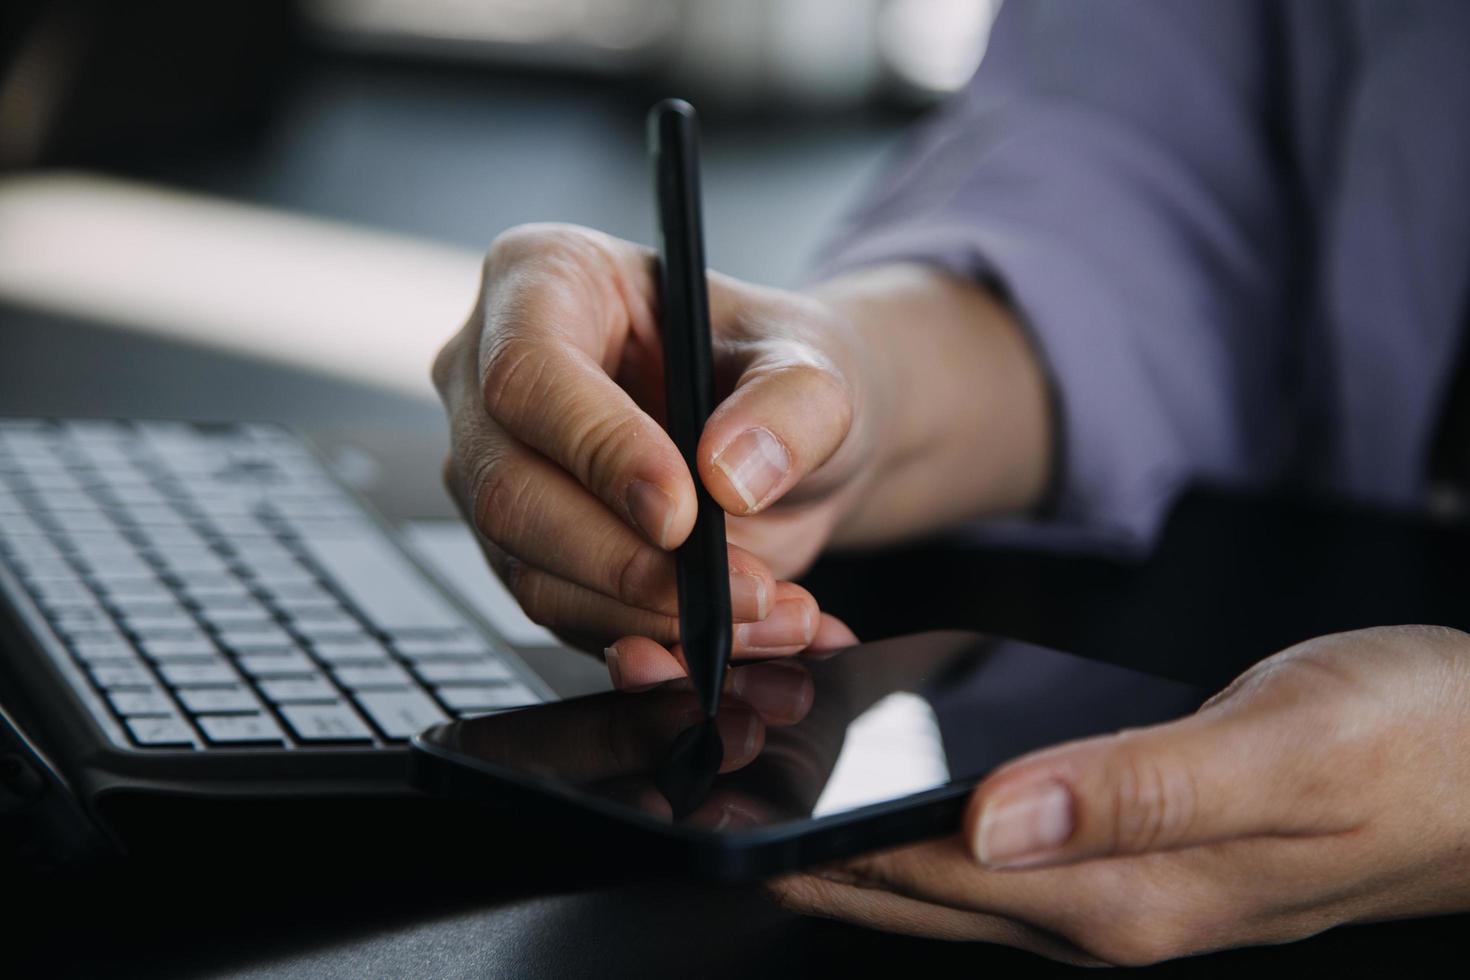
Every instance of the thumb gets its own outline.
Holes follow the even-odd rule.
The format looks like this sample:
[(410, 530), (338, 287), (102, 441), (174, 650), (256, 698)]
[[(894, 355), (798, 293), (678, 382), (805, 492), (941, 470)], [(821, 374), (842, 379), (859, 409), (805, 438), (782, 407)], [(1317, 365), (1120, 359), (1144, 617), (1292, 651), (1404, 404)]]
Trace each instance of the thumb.
[(1332, 785), (1342, 770), (1302, 711), (1251, 708), (1243, 710), (1206, 710), (1177, 722), (1065, 744), (1016, 760), (986, 779), (972, 796), (965, 817), (965, 834), (976, 859), (992, 868), (1036, 867), (1106, 856), (1143, 854), (1258, 835), (1303, 834), (1339, 830), (1349, 809)]
[(809, 349), (790, 341), (768, 347), (747, 365), (730, 396), (724, 400), (708, 420), (701, 439), (698, 462), (701, 480), (722, 508), (735, 516), (759, 513), (829, 459), (848, 435), (853, 412), (851, 391), (836, 370), (821, 362)]

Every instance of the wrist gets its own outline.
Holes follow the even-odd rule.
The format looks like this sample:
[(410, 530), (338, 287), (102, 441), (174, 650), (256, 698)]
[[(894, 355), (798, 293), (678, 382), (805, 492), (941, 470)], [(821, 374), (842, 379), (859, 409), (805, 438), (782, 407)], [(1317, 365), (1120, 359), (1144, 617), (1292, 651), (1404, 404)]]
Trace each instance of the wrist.
[(855, 493), (833, 540), (839, 544), (868, 544), (925, 531), (977, 516), (1024, 511), (1039, 504), (1051, 471), (1052, 407), (1041, 363), (1016, 316), (987, 288), (925, 267), (892, 265), (865, 270), (815, 286), (811, 293), (831, 307), (847, 326), (864, 400), (858, 422), (867, 432), (863, 493)]

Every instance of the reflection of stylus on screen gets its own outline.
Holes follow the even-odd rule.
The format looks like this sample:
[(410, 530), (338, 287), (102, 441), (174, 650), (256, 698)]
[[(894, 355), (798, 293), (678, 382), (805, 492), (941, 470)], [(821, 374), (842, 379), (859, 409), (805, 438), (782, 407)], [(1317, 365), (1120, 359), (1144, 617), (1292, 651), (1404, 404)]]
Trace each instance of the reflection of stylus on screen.
[[(660, 324), (663, 337), (667, 427), (694, 480), (698, 504), (695, 526), (676, 554), (680, 638), (687, 667), (707, 719), (714, 719), (732, 646), (732, 623), (724, 513), (699, 479), (696, 457), (701, 432), (714, 406), (713, 371), (701, 216), (695, 111), (688, 103), (670, 98), (654, 106), (649, 115), (649, 136), (654, 165), (660, 252)], [(709, 732), (718, 744), (718, 732)]]

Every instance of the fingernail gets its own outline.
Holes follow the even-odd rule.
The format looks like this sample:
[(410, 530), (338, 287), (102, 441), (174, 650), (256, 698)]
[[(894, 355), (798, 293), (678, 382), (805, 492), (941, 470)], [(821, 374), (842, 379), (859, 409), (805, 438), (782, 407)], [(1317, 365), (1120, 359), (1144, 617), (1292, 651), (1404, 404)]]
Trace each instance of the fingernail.
[(717, 714), (716, 723), (723, 745), (724, 752), (721, 772), (745, 764), (755, 757), (760, 747), (761, 729), (760, 720), (754, 711), (737, 712), (722, 711)]
[(614, 688), (621, 688), (621, 676), (618, 651), (612, 646), (604, 648), (604, 656), (610, 678)]
[(748, 510), (753, 510), (771, 493), (784, 477), (790, 466), (787, 450), (772, 433), (763, 428), (753, 428), (745, 431), (730, 442), (713, 460), (743, 500)]
[(626, 498), (630, 516), (639, 529), (654, 543), (661, 547), (666, 547), (667, 532), (676, 508), (671, 497), (656, 485), (644, 480), (635, 480), (627, 487)]
[(730, 575), (730, 584), (732, 615), (738, 620), (756, 621), (765, 619), (769, 613), (769, 592), (766, 581), (761, 577), (743, 573)]
[(1072, 796), (1064, 785), (1054, 782), (1045, 782), (1027, 787), (987, 803), (981, 815), (974, 845), (975, 855), (982, 864), (994, 868), (1013, 867), (1040, 861), (1067, 841), (1073, 833), (1074, 823)]
[(771, 661), (737, 668), (731, 671), (730, 692), (770, 718), (794, 723), (806, 714), (812, 702), (812, 686), (809, 672), (799, 664), (791, 664), (780, 661)]
[(746, 649), (772, 649), (786, 647), (804, 647), (811, 640), (813, 633), (811, 611), (808, 604), (799, 600), (788, 600), (776, 604), (768, 616), (759, 622), (740, 624), (735, 627), (736, 642)]

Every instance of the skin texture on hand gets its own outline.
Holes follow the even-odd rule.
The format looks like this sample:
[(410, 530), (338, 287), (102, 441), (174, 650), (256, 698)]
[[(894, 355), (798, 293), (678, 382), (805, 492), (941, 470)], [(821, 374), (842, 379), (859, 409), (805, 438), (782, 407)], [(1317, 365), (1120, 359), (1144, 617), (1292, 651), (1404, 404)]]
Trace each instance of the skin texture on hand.
[[(711, 272), (709, 282), (715, 375), (720, 402), (705, 427), (696, 461), (700, 479), (727, 513), (736, 657), (789, 655), (809, 647), (821, 622), (814, 598), (791, 582), (829, 544), (868, 544), (913, 535), (971, 515), (1029, 506), (1045, 482), (1049, 424), (1041, 374), (1013, 319), (983, 290), (918, 269), (895, 266), (828, 283), (806, 295), (756, 287)], [(531, 618), (590, 651), (619, 636), (640, 635), (666, 645), (677, 639), (673, 550), (688, 536), (696, 510), (693, 478), (663, 427), (662, 347), (658, 335), (655, 255), (649, 250), (584, 228), (537, 224), (508, 231), (488, 251), (479, 300), (463, 327), (442, 349), (432, 371), (450, 420), (452, 447), (445, 482), (479, 535), (489, 561)]]
[(960, 834), (776, 880), (769, 887), (779, 903), (800, 911), (908, 934), (1003, 943), (1073, 963), (1141, 964), (1233, 946), (1287, 942), (1342, 924), (1470, 909), (1470, 653), (1470, 636), (1437, 627), (1390, 627), (1324, 637), (1291, 648), (1257, 665), (1188, 719), (1043, 750), (1004, 766), (976, 788)]

